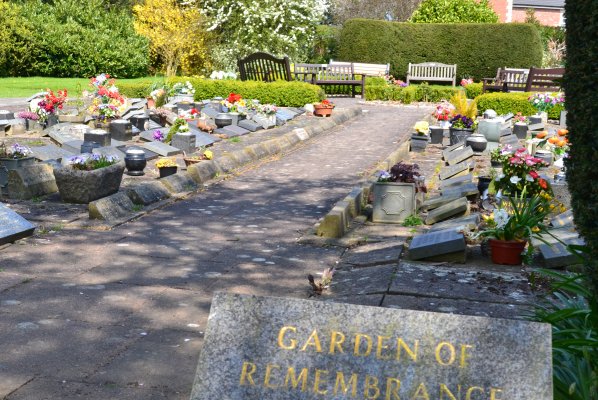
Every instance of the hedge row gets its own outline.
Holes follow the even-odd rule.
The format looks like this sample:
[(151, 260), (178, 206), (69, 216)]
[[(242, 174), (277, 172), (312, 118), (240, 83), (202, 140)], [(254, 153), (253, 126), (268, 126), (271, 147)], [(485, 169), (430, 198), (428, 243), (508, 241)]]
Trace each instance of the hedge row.
[(423, 84), (419, 85), (410, 85), (406, 87), (402, 87), (394, 85), (380, 85), (376, 84), (366, 85), (366, 100), (372, 100), (399, 101), (405, 104), (416, 102), (437, 102), (450, 99), (455, 93), (461, 90), (459, 87), (432, 85)]
[(177, 82), (181, 82), (190, 81), (195, 89), (195, 100), (210, 99), (218, 96), (222, 97), (226, 97), (232, 92), (240, 94), (243, 98), (250, 99), (257, 99), (263, 104), (275, 104), (279, 106), (297, 107), (301, 107), (308, 103), (317, 102), (324, 98), (324, 92), (317, 86), (302, 82), (292, 82), (280, 81), (268, 83), (253, 81), (225, 80), (213, 80), (196, 78), (180, 77), (168, 78), (168, 83), (172, 85)]
[(405, 78), (409, 63), (438, 62), (457, 65), (457, 77), (472, 77), (478, 81), (482, 78), (495, 76), (498, 68), (507, 66), (512, 67), (528, 68), (532, 66), (540, 66), (542, 61), (542, 43), (538, 30), (532, 24), (412, 24), (363, 19), (354, 19), (346, 22), (342, 29), (338, 51), (340, 60), (371, 63), (390, 63), (393, 76)]
[[(479, 113), (483, 113), (486, 109), (491, 109), (497, 112), (499, 115), (504, 114), (521, 112), (522, 114), (527, 116), (536, 114), (537, 112), (528, 100), (528, 97), (533, 93), (488, 93), (479, 96), (475, 99)], [(549, 119), (559, 119), (560, 113), (565, 108), (561, 105), (557, 105), (548, 112)]]

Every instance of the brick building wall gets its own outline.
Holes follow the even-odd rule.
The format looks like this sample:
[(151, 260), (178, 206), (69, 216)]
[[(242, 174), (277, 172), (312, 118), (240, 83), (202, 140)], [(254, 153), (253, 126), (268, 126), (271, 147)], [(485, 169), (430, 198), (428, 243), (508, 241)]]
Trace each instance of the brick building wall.
[[(535, 17), (539, 20), (542, 25), (551, 26), (560, 26), (563, 22), (563, 18), (562, 16), (563, 10), (555, 9), (549, 9), (535, 8)], [(526, 8), (513, 8), (512, 13), (512, 22), (524, 22), (526, 17)]]
[(495, 12), (499, 18), (499, 22), (503, 23), (507, 22), (511, 22), (512, 14), (513, 0), (490, 0), (490, 4)]

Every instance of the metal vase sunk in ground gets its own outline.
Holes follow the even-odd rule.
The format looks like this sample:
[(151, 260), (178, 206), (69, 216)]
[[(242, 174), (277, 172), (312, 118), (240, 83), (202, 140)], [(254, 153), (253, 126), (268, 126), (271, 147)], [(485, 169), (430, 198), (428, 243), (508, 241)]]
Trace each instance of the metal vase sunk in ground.
[(473, 134), (474, 130), (470, 128), (455, 128), (451, 127), (449, 128), (450, 136), (450, 145), (454, 145), (458, 143), (465, 143), (466, 139), (472, 134)]

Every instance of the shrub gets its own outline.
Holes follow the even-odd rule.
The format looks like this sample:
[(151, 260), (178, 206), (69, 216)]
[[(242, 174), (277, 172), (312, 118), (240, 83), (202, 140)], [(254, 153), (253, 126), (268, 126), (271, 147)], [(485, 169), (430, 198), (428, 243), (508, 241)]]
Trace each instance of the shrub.
[(415, 11), (410, 19), (410, 22), (419, 23), (499, 23), (497, 14), (493, 10), (487, 0), (453, 0), (449, 1), (443, 0), (424, 0)]
[(485, 77), (495, 76), (497, 69), (504, 66), (524, 68), (541, 65), (542, 59), (542, 45), (538, 31), (533, 25), (527, 24), (415, 24), (359, 19), (346, 22), (341, 32), (339, 51), (339, 58), (356, 62), (377, 63), (390, 63), (392, 75), (404, 79), (408, 68), (408, 63), (417, 63), (433, 61), (457, 65), (457, 78), (466, 76), (479, 80)]
[(240, 94), (243, 98), (250, 99), (258, 99), (263, 104), (274, 104), (281, 106), (301, 107), (308, 103), (318, 102), (324, 98), (324, 92), (317, 86), (302, 82), (292, 82), (280, 81), (268, 83), (255, 81), (223, 80), (213, 80), (197, 78), (179, 77), (168, 79), (168, 83), (172, 85), (177, 82), (184, 82), (189, 80), (195, 88), (195, 100), (200, 100), (213, 98), (218, 96), (226, 98), (232, 92)]
[(466, 97), (469, 99), (474, 99), (478, 96), (482, 94), (483, 84), (483, 83), (479, 82), (481, 83), (474, 83), (468, 84), (465, 88)]
[(333, 59), (337, 58), (337, 52), (341, 30), (339, 27), (327, 25), (318, 25), (316, 29), (316, 33), (313, 40), (313, 44), (308, 57), (308, 62), (313, 63), (328, 63), (330, 59)]
[(128, 98), (147, 98), (152, 90), (152, 86), (154, 85), (154, 81), (150, 80), (145, 81), (129, 82), (119, 82), (118, 84), (119, 92), (124, 96)]
[[(486, 109), (491, 109), (495, 111), (499, 114), (506, 114), (510, 112), (514, 114), (520, 112), (526, 116), (537, 114), (536, 110), (527, 99), (533, 93), (486, 93), (475, 98), (479, 112), (483, 113)], [(548, 112), (548, 117), (551, 119), (558, 119), (560, 116), (560, 112), (565, 108), (561, 105), (557, 105)]]
[(596, 224), (598, 220), (598, 181), (594, 178), (596, 173), (598, 140), (595, 129), (598, 125), (598, 104), (595, 91), (598, 80), (596, 65), (598, 65), (598, 43), (595, 39), (598, 35), (598, 3), (593, 0), (566, 1), (565, 8), (567, 19), (567, 66), (564, 77), (564, 87), (567, 95), (566, 104), (568, 112), (567, 123), (570, 132), (569, 139), (573, 144), (569, 153), (570, 157), (566, 159), (568, 187), (572, 195), (572, 205), (575, 223), (589, 248), (593, 262), (585, 271), (592, 283), (594, 292), (598, 294), (598, 231)]
[(146, 40), (134, 32), (131, 16), (127, 11), (116, 7), (109, 8), (102, 0), (91, 0), (83, 2), (75, 0), (57, 0), (50, 3), (40, 0), (29, 0), (15, 7), (18, 13), (18, 25), (10, 24), (14, 53), (9, 60), (17, 62), (6, 73), (15, 76), (88, 77), (104, 71), (118, 77), (136, 77), (146, 75), (148, 67), (148, 45)]
[(366, 81), (366, 100), (374, 100), (397, 101), (407, 104), (417, 101), (433, 102), (437, 102), (444, 99), (448, 99), (456, 93), (462, 90), (456, 87), (424, 84), (418, 85), (410, 85), (406, 87), (402, 87), (395, 85), (380, 85), (376, 80), (372, 85)]

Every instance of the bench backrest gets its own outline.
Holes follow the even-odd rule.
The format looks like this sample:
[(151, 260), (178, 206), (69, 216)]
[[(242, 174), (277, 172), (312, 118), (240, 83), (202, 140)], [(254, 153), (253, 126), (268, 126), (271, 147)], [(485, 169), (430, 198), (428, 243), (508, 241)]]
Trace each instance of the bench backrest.
[(456, 64), (452, 64), (452, 65), (434, 62), (426, 62), (428, 63), (413, 64), (409, 63), (408, 71), (408, 75), (413, 79), (435, 78), (454, 79), (456, 76)]
[(328, 64), (326, 70), (321, 73), (318, 78), (324, 80), (345, 81), (354, 80), (355, 78), (354, 68), (352, 63), (344, 63), (342, 64)]
[(508, 83), (521, 84), (526, 84), (529, 73), (529, 69), (517, 68), (506, 68), (506, 67), (502, 69), (502, 75), (501, 80), (502, 80)]
[(290, 81), (292, 80), (290, 68), (290, 63), (288, 57), (285, 57), (280, 59), (266, 53), (258, 52), (238, 61), (238, 66), (240, 74), (240, 78), (242, 81), (251, 80), (270, 82), (281, 80)]
[(308, 82), (310, 82), (314, 75), (317, 77), (327, 69), (328, 64), (316, 64), (296, 63), (293, 68), (294, 74), (296, 79)]
[(529, 72), (525, 92), (556, 92), (561, 90), (563, 76), (566, 68), (538, 68), (532, 67)]
[(344, 65), (353, 64), (354, 73), (359, 75), (374, 76), (384, 76), (389, 74), (390, 64), (379, 64), (350, 62), (336, 61), (330, 59), (330, 65)]

